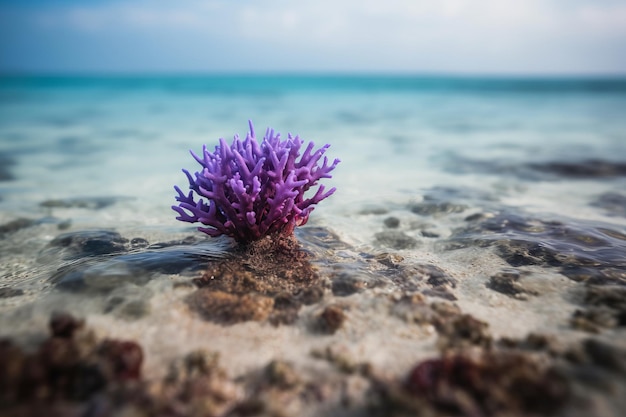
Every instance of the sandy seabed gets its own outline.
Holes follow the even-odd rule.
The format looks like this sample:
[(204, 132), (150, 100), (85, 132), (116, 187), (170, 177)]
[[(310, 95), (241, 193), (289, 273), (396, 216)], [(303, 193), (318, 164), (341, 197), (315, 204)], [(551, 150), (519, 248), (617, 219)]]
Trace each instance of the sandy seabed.
[(60, 219), (82, 211), (114, 210), (119, 201), (54, 203), (54, 215), (38, 220), (11, 220), (2, 225), (3, 284), (2, 288), (0, 406), (6, 415), (93, 415), (230, 415), (312, 416), (317, 415), (468, 415), (475, 416), (578, 415), (619, 416), (626, 397), (626, 308), (625, 263), (626, 233), (614, 224), (536, 216), (466, 192), (437, 189), (406, 205), (368, 205), (350, 214), (355, 225), (372, 231), (370, 244), (354, 246), (328, 228), (314, 224), (297, 229), (296, 236), (267, 238), (243, 249), (227, 239), (208, 239), (201, 234), (157, 231), (136, 236), (133, 230), (78, 229)]

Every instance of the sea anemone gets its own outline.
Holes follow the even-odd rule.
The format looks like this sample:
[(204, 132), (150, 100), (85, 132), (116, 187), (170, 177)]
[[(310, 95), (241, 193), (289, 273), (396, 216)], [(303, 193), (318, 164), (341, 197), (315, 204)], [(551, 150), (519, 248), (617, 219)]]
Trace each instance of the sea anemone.
[[(176, 185), (178, 206), (171, 206), (179, 215), (178, 220), (192, 223), (199, 222), (206, 226), (197, 229), (211, 236), (227, 235), (242, 243), (249, 243), (268, 235), (279, 234), (290, 235), (296, 226), (305, 224), (315, 205), (335, 192), (334, 187), (327, 191), (321, 184), (310, 198), (304, 195), (323, 178), (331, 178), (330, 173), (340, 161), (336, 158), (331, 165), (325, 155), (320, 166), (319, 162), (329, 145), (313, 151), (315, 144), (310, 141), (301, 155), (300, 150), (304, 141), (289, 134), (286, 140), (280, 140), (280, 133), (268, 128), (261, 144), (257, 142), (252, 122), (249, 122), (250, 131), (242, 142), (236, 134), (230, 147), (222, 137), (212, 154), (204, 144), (202, 155), (191, 154), (203, 169), (193, 175), (183, 169), (189, 181), (189, 191), (187, 195)], [(196, 202), (194, 192), (199, 197)]]

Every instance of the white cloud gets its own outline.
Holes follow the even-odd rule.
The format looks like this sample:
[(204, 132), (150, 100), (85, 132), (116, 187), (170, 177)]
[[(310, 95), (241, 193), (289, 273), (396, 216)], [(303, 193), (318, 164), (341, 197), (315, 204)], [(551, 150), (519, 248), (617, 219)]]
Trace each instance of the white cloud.
[(333, 36), (354, 41), (372, 33), (382, 40), (389, 39), (400, 41), (408, 35), (422, 35), (431, 30), (451, 36), (462, 36), (478, 32), (498, 31), (500, 35), (519, 35), (521, 31), (556, 29), (574, 29), (581, 31), (587, 28), (614, 30), (621, 33), (626, 30), (626, 6), (616, 2), (601, 3), (586, 1), (569, 4), (554, 0), (440, 0), (436, 1), (378, 0), (302, 0), (298, 2), (283, 0), (250, 1), (200, 0), (163, 1), (129, 0), (107, 3), (49, 8), (39, 13), (40, 20), (50, 26), (68, 25), (79, 30), (104, 30), (114, 27), (125, 27), (139, 30), (158, 29), (196, 30), (202, 29), (210, 33), (214, 27), (231, 29), (233, 35), (252, 35), (269, 40), (285, 40), (285, 33), (295, 37), (299, 41), (315, 41)]
[(204, 29), (213, 24), (223, 22), (224, 18), (220, 5), (221, 1), (197, 2), (180, 2), (176, 3), (137, 1), (130, 0), (125, 2), (104, 3), (87, 5), (46, 8), (37, 13), (37, 20), (47, 27), (69, 27), (90, 32), (105, 31), (119, 29), (130, 29), (139, 31), (162, 30), (170, 29), (179, 31)]
[(386, 66), (407, 69), (444, 69), (460, 65), (479, 69), (495, 65), (522, 65), (524, 58), (530, 67), (543, 60), (555, 60), (559, 52), (585, 54), (576, 48), (584, 43), (591, 53), (608, 39), (615, 45), (625, 46), (626, 24), (626, 6), (619, 1), (603, 0), (440, 0), (436, 1), (408, 0), (267, 0), (262, 2), (249, 0), (180, 0), (176, 2), (161, 0), (128, 0), (77, 6), (48, 7), (38, 13), (39, 26), (55, 29), (61, 28), (105, 36), (112, 31), (123, 31), (132, 35), (185, 38), (227, 41), (231, 44), (257, 49), (263, 48), (277, 56), (288, 56), (309, 51), (317, 53), (317, 59), (325, 59), (332, 66), (333, 62), (367, 67)]

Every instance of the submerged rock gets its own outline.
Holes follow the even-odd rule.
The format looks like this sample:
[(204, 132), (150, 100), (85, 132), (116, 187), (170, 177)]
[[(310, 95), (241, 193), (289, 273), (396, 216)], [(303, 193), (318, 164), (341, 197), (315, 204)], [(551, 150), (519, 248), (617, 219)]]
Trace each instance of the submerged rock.
[(128, 251), (128, 239), (124, 238), (117, 232), (106, 230), (93, 230), (89, 231), (82, 231), (70, 232), (62, 234), (53, 239), (44, 250), (42, 256), (56, 256), (65, 259), (76, 259), (100, 255), (122, 253)]
[(398, 228), (400, 225), (400, 219), (396, 218), (398, 217), (388, 217), (384, 219), (383, 223), (387, 228), (394, 229)]
[(343, 297), (352, 295), (362, 291), (368, 287), (369, 281), (365, 277), (355, 274), (344, 272), (332, 277), (332, 282), (331, 287), (333, 295)]
[(375, 234), (375, 240), (377, 244), (398, 250), (409, 249), (415, 248), (418, 244), (418, 242), (415, 238), (411, 237), (400, 231), (392, 230), (387, 230)]
[(492, 276), (486, 284), (487, 287), (493, 290), (518, 299), (526, 299), (528, 295), (538, 295), (535, 291), (526, 289), (520, 280), (523, 275), (520, 271), (512, 269), (509, 269), (499, 272)]
[(571, 324), (574, 328), (585, 331), (596, 333), (603, 329), (626, 326), (626, 286), (610, 285), (604, 285), (600, 286), (587, 284), (585, 296), (583, 301), (584, 309), (575, 311), (571, 320)]
[(575, 280), (585, 280), (594, 279), (600, 281), (626, 284), (624, 277), (626, 273), (626, 234), (622, 231), (614, 229), (614, 225), (578, 220), (546, 220), (507, 211), (500, 211), (487, 216), (477, 217), (468, 221), (468, 226), (455, 231), (448, 241), (448, 249), (455, 249), (471, 246), (485, 247), (490, 246), (495, 247), (496, 253), (513, 267), (532, 265), (558, 267), (563, 274)]
[(482, 173), (500, 176), (507, 175), (530, 181), (559, 180), (581, 180), (614, 178), (626, 176), (626, 162), (601, 159), (585, 159), (565, 162), (561, 161), (527, 162), (511, 161), (496, 159), (476, 159), (454, 156), (445, 164), (445, 169), (451, 172), (460, 174), (465, 173)]
[(606, 211), (610, 215), (617, 216), (626, 217), (626, 195), (619, 193), (610, 192), (599, 195), (595, 200), (591, 202), (591, 205), (597, 207), (601, 208)]
[(217, 242), (200, 241), (196, 244), (190, 244), (185, 240), (149, 245), (145, 239), (137, 238), (131, 240), (129, 248), (128, 240), (113, 232), (99, 233), (77, 233), (62, 235), (51, 243), (48, 248), (44, 249), (42, 257), (50, 257), (54, 254), (68, 260), (61, 265), (49, 279), (59, 290), (106, 294), (124, 285), (131, 284), (140, 286), (146, 284), (157, 274), (193, 273), (205, 268), (208, 263), (224, 256), (226, 247)]
[(143, 350), (136, 342), (113, 339), (97, 340), (93, 333), (86, 329), (84, 321), (76, 318), (67, 313), (54, 313), (50, 320), (50, 335), (33, 353), (23, 350), (11, 341), (6, 339), (0, 341), (0, 409), (11, 415), (61, 415), (51, 410), (67, 409), (71, 403), (75, 408), (78, 403), (88, 404), (99, 394), (105, 394), (107, 387), (115, 386), (120, 388), (140, 379), (143, 360)]
[(614, 161), (595, 159), (588, 159), (579, 161), (567, 162), (558, 161), (542, 163), (534, 163), (528, 164), (528, 168), (541, 172), (555, 175), (561, 177), (572, 179), (584, 179), (605, 178), (626, 176), (626, 162)]
[(0, 225), (0, 238), (4, 238), (6, 235), (14, 233), (22, 229), (30, 227), (38, 223), (35, 220), (26, 218), (18, 218), (11, 221)]
[(424, 202), (413, 205), (410, 210), (414, 213), (419, 215), (426, 216), (437, 216), (446, 214), (457, 213), (461, 213), (469, 207), (463, 204), (458, 204), (450, 202), (431, 201), (430, 202), (426, 195)]
[(342, 327), (346, 320), (347, 316), (343, 308), (339, 305), (329, 305), (315, 315), (315, 321), (313, 325), (313, 329), (322, 333), (329, 334), (333, 334)]
[(422, 361), (410, 371), (406, 381), (405, 388), (408, 394), (422, 400), (439, 412), (444, 412), (448, 415), (542, 415), (551, 414), (563, 406), (569, 395), (569, 385), (563, 375), (553, 368), (547, 369), (527, 356), (517, 354), (495, 353), (485, 353), (477, 358), (461, 355), (453, 355), (437, 359)]
[(0, 299), (3, 298), (10, 298), (20, 296), (24, 294), (24, 290), (8, 287), (1, 287), (0, 290)]
[(120, 197), (76, 197), (74, 198), (56, 199), (46, 200), (40, 203), (41, 207), (49, 209), (58, 208), (81, 208), (93, 210), (99, 210), (110, 206), (123, 199)]

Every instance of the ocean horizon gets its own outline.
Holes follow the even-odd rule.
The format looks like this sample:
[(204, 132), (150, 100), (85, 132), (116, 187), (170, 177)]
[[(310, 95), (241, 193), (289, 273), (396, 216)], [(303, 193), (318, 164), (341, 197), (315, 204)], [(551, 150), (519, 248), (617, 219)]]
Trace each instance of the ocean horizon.
[(4, 86), (13, 84), (52, 87), (87, 86), (96, 83), (106, 83), (109, 87), (128, 88), (189, 88), (200, 87), (209, 92), (211, 88), (240, 90), (242, 82), (246, 88), (258, 88), (262, 82), (266, 87), (280, 90), (325, 88), (350, 90), (385, 89), (413, 91), (418, 90), (479, 90), (488, 88), (497, 91), (524, 90), (536, 92), (545, 91), (590, 91), (617, 92), (626, 90), (626, 74), (474, 74), (424, 73), (348, 72), (322, 72), (318, 73), (292, 72), (229, 73), (225, 72), (208, 73), (196, 72), (187, 73), (183, 72), (118, 72), (46, 72), (40, 73), (18, 72), (0, 73), (0, 78)]

